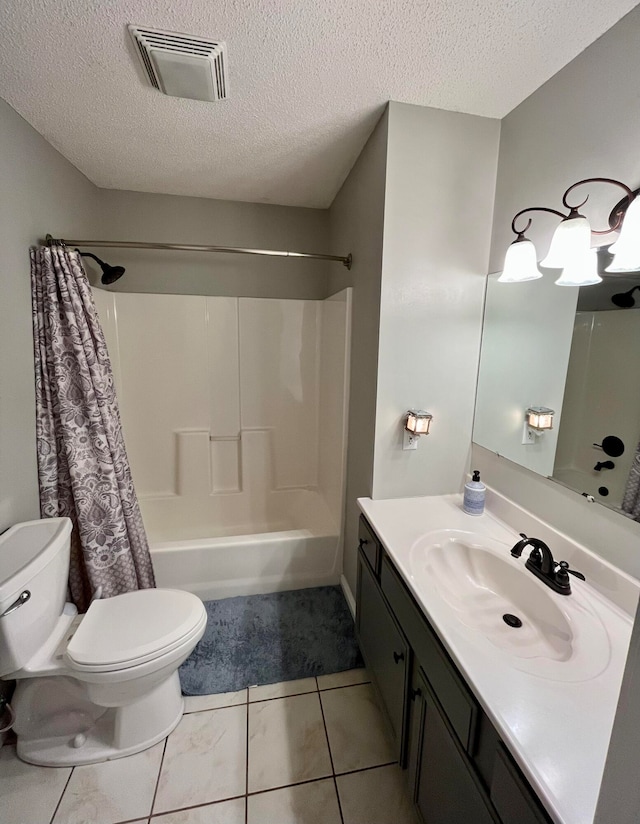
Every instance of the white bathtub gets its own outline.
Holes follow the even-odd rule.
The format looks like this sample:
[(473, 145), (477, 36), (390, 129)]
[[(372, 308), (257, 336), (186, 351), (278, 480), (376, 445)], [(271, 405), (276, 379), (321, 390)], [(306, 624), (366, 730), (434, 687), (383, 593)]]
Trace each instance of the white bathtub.
[(232, 518), (232, 506), (222, 508), (210, 499), (193, 500), (171, 499), (141, 501), (141, 508), (149, 539), (151, 554), (158, 587), (184, 588), (205, 600), (302, 588), (339, 584), (342, 564), (340, 542), (335, 525), (321, 496), (314, 492), (297, 490), (286, 495), (286, 505), (264, 518), (264, 513), (253, 519), (253, 529), (239, 516)]
[(158, 586), (185, 589), (205, 600), (302, 588), (338, 584), (340, 579), (337, 536), (315, 536), (305, 529), (289, 531), (152, 544), (151, 553)]

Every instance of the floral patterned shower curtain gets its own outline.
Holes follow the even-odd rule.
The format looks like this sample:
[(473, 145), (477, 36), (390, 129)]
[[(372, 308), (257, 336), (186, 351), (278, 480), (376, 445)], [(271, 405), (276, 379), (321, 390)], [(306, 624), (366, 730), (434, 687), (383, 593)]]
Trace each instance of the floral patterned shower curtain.
[(69, 517), (73, 523), (69, 585), (72, 598), (80, 611), (86, 610), (93, 595), (101, 589), (101, 598), (156, 585), (147, 541), (126, 453), (109, 357), (88, 281), (79, 254), (61, 246), (31, 248), (31, 272), (35, 367), (37, 454), (41, 517)]
[(640, 444), (639, 442), (631, 467), (626, 486), (622, 504), (622, 511), (629, 515), (635, 520), (640, 522)]

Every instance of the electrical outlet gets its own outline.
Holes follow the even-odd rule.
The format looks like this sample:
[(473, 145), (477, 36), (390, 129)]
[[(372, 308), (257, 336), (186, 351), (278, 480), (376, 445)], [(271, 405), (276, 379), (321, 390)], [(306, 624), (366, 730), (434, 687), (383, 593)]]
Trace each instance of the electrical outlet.
[(418, 442), (419, 436), (415, 435), (407, 430), (404, 430), (403, 449), (404, 451), (411, 450), (416, 450)]
[(522, 444), (525, 445), (534, 444), (536, 441), (536, 436), (534, 432), (531, 428), (525, 420), (523, 431)]

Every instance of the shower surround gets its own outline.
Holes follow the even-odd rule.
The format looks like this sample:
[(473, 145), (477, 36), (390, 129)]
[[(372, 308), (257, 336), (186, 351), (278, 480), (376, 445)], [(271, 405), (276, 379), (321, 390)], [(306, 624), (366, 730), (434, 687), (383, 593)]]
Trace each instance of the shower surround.
[(338, 583), (342, 564), (340, 539), (344, 496), (351, 289), (323, 301), (211, 297), (183, 295), (116, 293), (94, 288), (94, 296), (110, 352), (128, 452), (159, 586), (183, 588), (208, 599)]

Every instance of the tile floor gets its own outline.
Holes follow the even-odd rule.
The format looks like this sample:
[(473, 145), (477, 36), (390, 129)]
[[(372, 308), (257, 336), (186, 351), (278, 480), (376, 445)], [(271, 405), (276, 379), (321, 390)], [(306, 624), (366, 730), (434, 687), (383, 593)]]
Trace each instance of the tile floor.
[(342, 673), (253, 688), (234, 693), (186, 698), (185, 715), (175, 731), (164, 741), (142, 753), (107, 763), (73, 768), (43, 768), (19, 762), (11, 745), (0, 749), (0, 819), (3, 824), (211, 824), (415, 824), (404, 786), (404, 780), (393, 758), (387, 732), (364, 669)]

